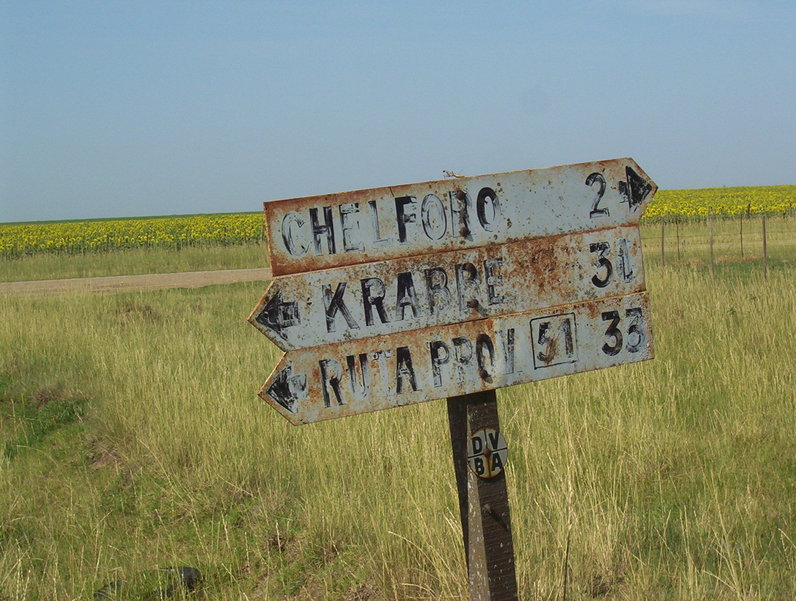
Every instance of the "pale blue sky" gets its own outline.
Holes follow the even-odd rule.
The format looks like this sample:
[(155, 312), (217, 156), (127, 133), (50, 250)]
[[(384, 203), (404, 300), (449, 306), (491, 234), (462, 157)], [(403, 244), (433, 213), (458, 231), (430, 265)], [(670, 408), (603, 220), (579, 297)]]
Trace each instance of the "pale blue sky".
[(621, 0), (518, 2), (153, 2), (0, 0), (0, 222), (9, 221), (261, 210), (261, 201), (442, 178), (443, 168), (471, 175), (627, 156), (633, 157), (662, 188), (796, 184), (796, 3), (791, 0)]

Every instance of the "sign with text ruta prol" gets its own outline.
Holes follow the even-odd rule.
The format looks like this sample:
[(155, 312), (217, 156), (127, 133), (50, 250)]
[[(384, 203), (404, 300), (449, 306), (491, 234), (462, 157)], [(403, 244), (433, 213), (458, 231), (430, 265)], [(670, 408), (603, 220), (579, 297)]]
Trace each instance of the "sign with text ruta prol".
[(249, 321), (285, 352), (259, 395), (293, 424), (302, 424), (519, 384), (652, 358), (652, 340), (638, 223), (657, 187), (631, 158), (420, 183), (264, 203), (271, 268), (276, 277), (249, 316)]

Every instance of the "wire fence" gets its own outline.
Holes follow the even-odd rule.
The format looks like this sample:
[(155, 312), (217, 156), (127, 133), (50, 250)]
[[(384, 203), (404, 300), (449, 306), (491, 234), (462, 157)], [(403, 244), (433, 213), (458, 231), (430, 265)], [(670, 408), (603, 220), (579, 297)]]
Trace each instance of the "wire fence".
[(716, 216), (709, 212), (706, 218), (698, 220), (674, 220), (642, 224), (642, 237), (646, 259), (665, 265), (700, 264), (707, 265), (713, 272), (719, 265), (738, 262), (759, 263), (765, 272), (773, 265), (788, 264), (796, 260), (796, 215), (786, 214), (780, 216), (746, 215), (730, 218)]

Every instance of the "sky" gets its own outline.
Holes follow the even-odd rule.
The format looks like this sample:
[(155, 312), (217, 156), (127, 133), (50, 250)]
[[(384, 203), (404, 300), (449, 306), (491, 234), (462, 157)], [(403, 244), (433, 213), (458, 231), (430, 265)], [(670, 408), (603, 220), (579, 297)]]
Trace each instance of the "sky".
[(631, 156), (662, 189), (755, 185), (796, 184), (796, 3), (791, 0), (626, 0), (491, 2), (403, 2), (91, 1), (0, 0), (0, 222), (154, 215), (260, 211), (264, 201), (440, 179), (444, 170), (475, 175)]

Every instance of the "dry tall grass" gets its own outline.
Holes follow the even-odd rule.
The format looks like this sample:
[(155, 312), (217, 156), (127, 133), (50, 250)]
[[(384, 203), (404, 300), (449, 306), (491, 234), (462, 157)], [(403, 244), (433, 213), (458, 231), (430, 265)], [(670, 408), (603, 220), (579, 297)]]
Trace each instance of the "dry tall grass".
[[(265, 285), (243, 284), (226, 287), (94, 297), (23, 299), (5, 296), (0, 304), (0, 373), (6, 381), (1, 430), (10, 446), (0, 460), (0, 600), (88, 598), (104, 582), (161, 566), (184, 564), (201, 568), (207, 578), (202, 599), (466, 599), (466, 579), (444, 401), (303, 427), (292, 427), (257, 399), (256, 392), (277, 357), (277, 350), (244, 320)], [(796, 597), (795, 497), (796, 473), (796, 278), (791, 267), (774, 268), (765, 281), (760, 270), (728, 269), (711, 278), (707, 269), (686, 264), (662, 267), (648, 260), (657, 359), (653, 361), (507, 389), (498, 393), (502, 424), (511, 451), (507, 471), (520, 592), (523, 599), (561, 599), (565, 551), (569, 536), (568, 599), (782, 600)], [(19, 443), (25, 417), (74, 399), (86, 399), (84, 416), (29, 443)]]

